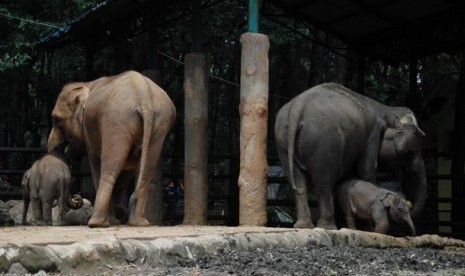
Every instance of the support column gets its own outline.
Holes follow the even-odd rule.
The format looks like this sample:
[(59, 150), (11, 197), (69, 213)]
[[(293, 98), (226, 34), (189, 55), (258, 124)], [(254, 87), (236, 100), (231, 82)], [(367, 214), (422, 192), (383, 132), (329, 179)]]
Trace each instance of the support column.
[(207, 222), (208, 170), (207, 162), (208, 160), (208, 127), (208, 67), (207, 56), (202, 53), (190, 53), (185, 56), (185, 71), (184, 82), (185, 104), (185, 167), (184, 174), (185, 192), (184, 225), (205, 225)]
[(455, 118), (454, 122), (453, 147), (454, 154), (452, 159), (451, 170), (451, 174), (453, 175), (452, 182), (452, 209), (451, 214), (452, 228), (452, 232), (461, 234), (460, 238), (464, 238), (465, 226), (459, 224), (465, 220), (463, 214), (465, 206), (465, 172), (464, 168), (465, 164), (465, 112), (464, 108), (465, 100), (465, 51), (462, 51), (462, 57), (455, 104)]
[(420, 94), (419, 94), (417, 90), (418, 84), (417, 86), (418, 64), (418, 59), (414, 56), (410, 58), (409, 63), (409, 91), (407, 95), (406, 101), (406, 105), (412, 110), (417, 118), (417, 119), (420, 118), (421, 100)]
[(365, 92), (365, 57), (363, 56), (359, 56), (358, 65), (358, 71), (357, 90), (358, 88), (357, 92), (363, 95)]
[(86, 48), (86, 75), (87, 81), (90, 81), (94, 79), (94, 54), (95, 52), (92, 46), (88, 45)]
[(266, 208), (267, 168), (266, 150), (267, 142), (267, 128), (268, 112), (269, 68), (268, 51), (270, 46), (268, 36), (256, 33), (246, 33), (241, 36), (240, 41), (242, 46), (241, 65), (241, 75), (240, 116), (241, 120), (240, 133), (240, 170), (238, 183), (239, 187), (240, 212), (239, 225), (252, 225), (263, 226), (267, 223)]

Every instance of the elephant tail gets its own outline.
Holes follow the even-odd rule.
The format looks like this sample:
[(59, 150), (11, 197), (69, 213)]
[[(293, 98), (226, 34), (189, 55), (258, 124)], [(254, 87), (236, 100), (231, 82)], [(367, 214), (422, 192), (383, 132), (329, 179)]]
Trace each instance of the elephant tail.
[(138, 175), (134, 193), (135, 197), (134, 198), (137, 202), (138, 198), (138, 191), (141, 187), (141, 183), (146, 180), (145, 179), (147, 167), (146, 165), (148, 160), (148, 153), (150, 141), (153, 129), (154, 119), (155, 114), (148, 109), (142, 108), (139, 112), (142, 119), (143, 127), (143, 132), (141, 152), (141, 156), (139, 168), (139, 175)]
[(22, 181), (23, 195), (23, 204), (24, 202), (23, 210), (22, 221), (22, 225), (26, 225), (27, 221), (27, 214), (30, 202), (30, 191), (29, 184), (30, 170), (27, 170), (24, 174)]
[(299, 125), (300, 123), (301, 111), (303, 107), (299, 101), (294, 101), (294, 103), (290, 106), (288, 116), (288, 121), (287, 146), (289, 170), (289, 180), (292, 187), (295, 191), (296, 187), (294, 177), (294, 160), (295, 142), (298, 130)]

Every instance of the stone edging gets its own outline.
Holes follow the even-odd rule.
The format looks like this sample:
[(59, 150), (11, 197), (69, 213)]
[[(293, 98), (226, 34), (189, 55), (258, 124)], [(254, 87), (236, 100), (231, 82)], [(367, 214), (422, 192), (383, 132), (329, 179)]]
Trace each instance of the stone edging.
[(153, 266), (163, 263), (168, 264), (176, 260), (174, 257), (192, 259), (233, 250), (251, 250), (259, 248), (280, 248), (293, 249), (310, 245), (321, 246), (333, 246), (342, 245), (386, 248), (391, 247), (430, 247), (434, 248), (455, 247), (465, 248), (465, 241), (440, 237), (436, 235), (425, 235), (417, 237), (398, 238), (381, 234), (356, 231), (346, 229), (338, 230), (326, 230), (317, 228), (312, 230), (308, 229), (302, 230), (291, 229), (284, 232), (271, 232), (263, 233), (259, 232), (228, 234), (203, 235), (192, 237), (182, 237), (158, 238), (151, 240), (119, 239), (114, 236), (107, 236), (100, 239), (74, 243), (69, 245), (57, 244), (51, 244), (43, 246), (35, 245), (22, 245), (6, 244), (0, 245), (0, 272), (8, 272), (12, 266), (21, 266), (30, 273), (35, 273), (41, 270), (49, 272), (58, 271), (65, 273), (91, 272), (103, 267), (109, 268), (131, 264), (147, 264)]

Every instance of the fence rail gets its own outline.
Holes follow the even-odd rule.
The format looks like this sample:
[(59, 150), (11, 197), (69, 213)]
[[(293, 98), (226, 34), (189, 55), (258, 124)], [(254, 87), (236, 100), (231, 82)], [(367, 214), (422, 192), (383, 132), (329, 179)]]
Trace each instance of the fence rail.
[[(423, 216), (427, 218), (414, 223), (420, 227), (431, 227), (437, 229), (434, 234), (438, 234), (465, 239), (465, 233), (459, 232), (450, 232), (440, 231), (440, 227), (446, 227), (457, 228), (465, 227), (465, 221), (456, 221), (440, 220), (438, 216), (440, 214), (450, 215), (452, 210), (437, 207), (437, 215), (430, 214)], [(36, 148), (18, 148), (0, 147), (0, 155), (4, 156), (9, 153), (32, 154), (43, 154), (47, 150)], [(437, 206), (442, 203), (456, 204), (465, 203), (465, 198), (455, 197), (442, 197), (438, 198), (427, 198), (427, 205)], [(210, 172), (208, 176), (210, 180), (218, 182), (231, 181), (237, 180), (237, 176), (232, 173), (214, 173)], [(465, 179), (465, 176), (461, 174), (431, 174), (427, 175), (428, 181), (460, 179)], [(0, 200), (17, 199), (22, 199), (22, 193), (20, 189), (12, 191), (8, 191), (0, 189)], [(295, 203), (293, 199), (268, 199), (268, 206), (280, 206), (293, 208)], [(0, 159), (0, 175), (19, 176), (23, 174), (26, 168), (22, 169), (18, 168), (11, 169), (1, 168), (3, 159)], [(209, 156), (209, 162), (220, 160), (228, 160), (238, 162), (238, 155), (222, 155), (220, 156)], [(227, 221), (230, 214), (227, 209), (223, 214), (208, 214), (208, 220)], [(268, 183), (287, 184), (287, 179), (283, 176), (270, 175), (268, 178)], [(427, 158), (450, 157), (455, 154), (451, 152), (445, 152), (433, 153), (429, 152), (424, 154)], [(218, 201), (230, 201), (231, 198), (228, 193), (220, 195), (209, 195), (209, 200)], [(72, 171), (72, 176), (79, 178), (90, 176), (90, 171)], [(162, 177), (169, 178), (182, 177), (182, 174), (164, 173)], [(164, 159), (171, 158), (182, 158), (183, 154), (177, 154), (173, 155), (164, 155)], [(93, 201), (95, 194), (82, 194)], [(276, 163), (277, 157), (269, 157), (270, 163)], [(178, 214), (170, 219), (180, 220), (183, 217)], [(310, 201), (311, 208), (316, 207), (316, 201)], [(13, 186), (19, 187), (19, 183), (13, 183)]]

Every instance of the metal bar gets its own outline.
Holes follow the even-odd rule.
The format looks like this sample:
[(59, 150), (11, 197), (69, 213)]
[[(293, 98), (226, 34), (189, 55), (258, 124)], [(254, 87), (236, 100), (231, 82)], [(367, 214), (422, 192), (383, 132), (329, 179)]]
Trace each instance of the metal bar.
[(259, 17), (258, 0), (249, 0), (249, 8), (248, 27), (248, 31), (252, 33), (258, 33), (259, 31), (259, 27), (258, 20), (259, 22)]

